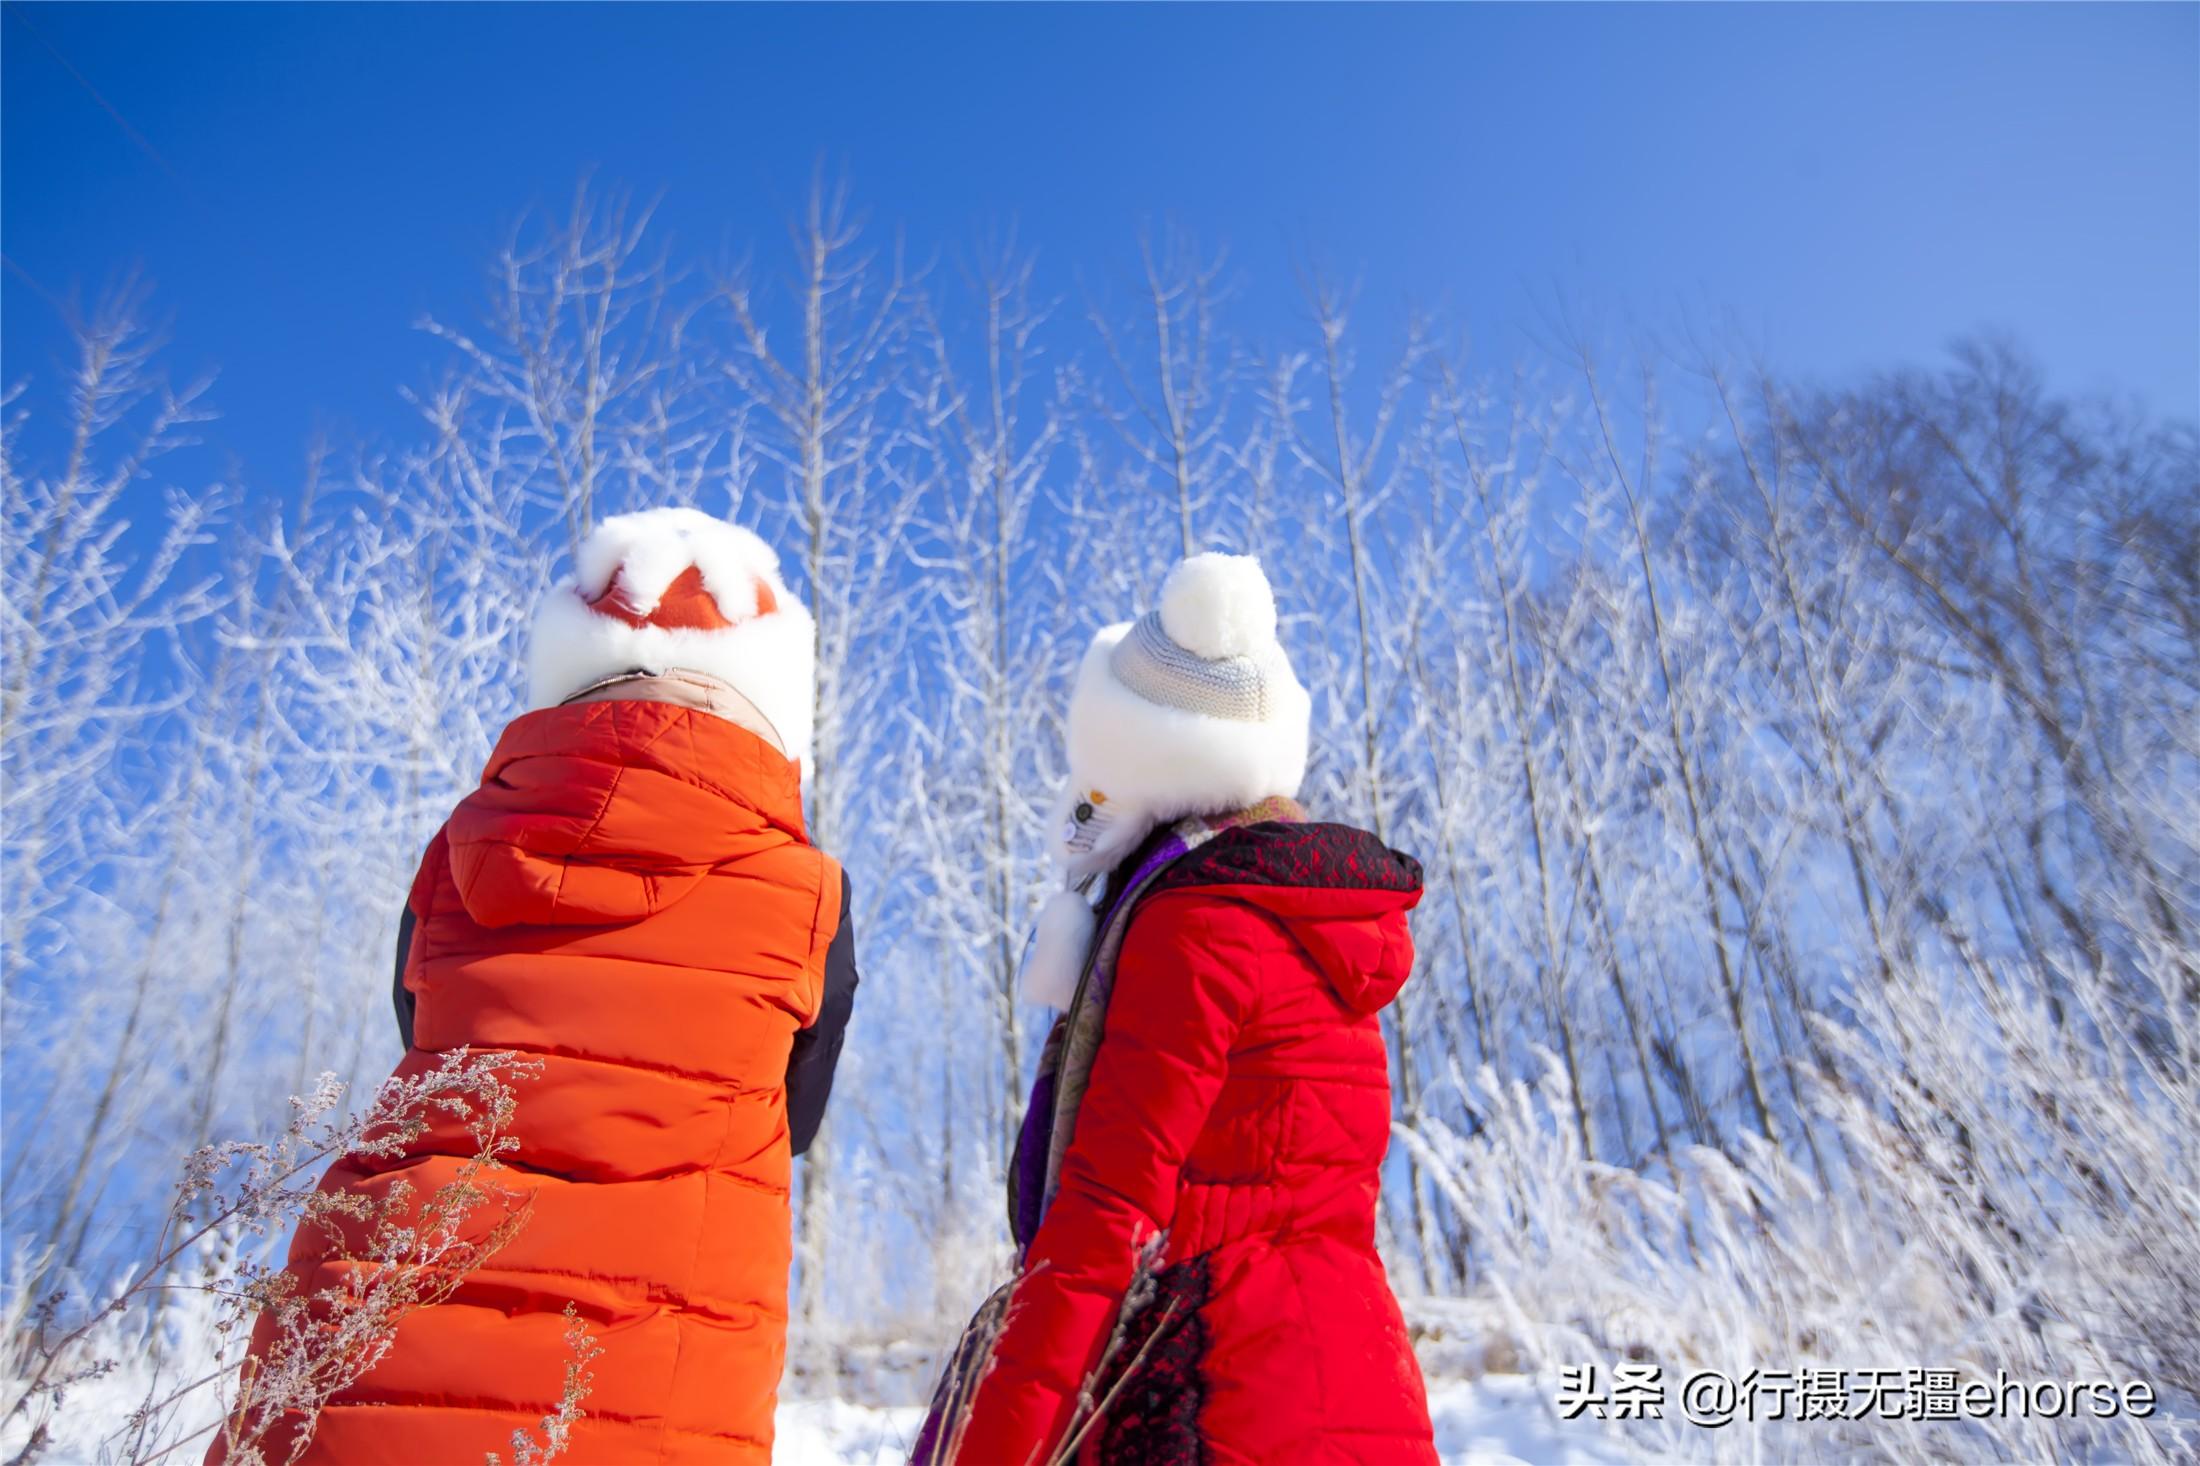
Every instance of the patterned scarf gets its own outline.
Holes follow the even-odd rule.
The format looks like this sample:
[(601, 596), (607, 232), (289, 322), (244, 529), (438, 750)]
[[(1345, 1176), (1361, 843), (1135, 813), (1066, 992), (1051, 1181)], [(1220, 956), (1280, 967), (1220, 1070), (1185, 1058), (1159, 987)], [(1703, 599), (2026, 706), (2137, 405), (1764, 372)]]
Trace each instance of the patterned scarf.
[(1120, 949), (1140, 896), (1166, 867), (1225, 831), (1265, 822), (1301, 823), (1309, 816), (1295, 800), (1275, 796), (1235, 813), (1182, 819), (1132, 852), (1110, 878), (1107, 900), (1069, 1007), (1050, 1033), (1033, 1086), (1010, 1177), (1011, 1229), (1020, 1248), (1027, 1248), (1058, 1187), (1061, 1168), (1100, 1047)]

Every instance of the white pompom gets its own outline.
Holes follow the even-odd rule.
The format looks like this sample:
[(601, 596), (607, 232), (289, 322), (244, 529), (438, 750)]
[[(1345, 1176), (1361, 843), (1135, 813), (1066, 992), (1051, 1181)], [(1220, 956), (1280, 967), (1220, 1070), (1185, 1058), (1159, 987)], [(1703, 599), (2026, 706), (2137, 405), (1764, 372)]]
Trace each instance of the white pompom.
[(1212, 552), (1190, 556), (1173, 568), (1164, 584), (1159, 611), (1162, 628), (1172, 642), (1199, 657), (1211, 660), (1225, 657), (1255, 655), (1276, 643), (1277, 612), (1272, 589), (1256, 557)]
[(1065, 889), (1050, 897), (1041, 910), (1020, 978), (1021, 997), (1027, 1002), (1065, 1010), (1073, 1000), (1096, 925), (1096, 914), (1079, 891)]

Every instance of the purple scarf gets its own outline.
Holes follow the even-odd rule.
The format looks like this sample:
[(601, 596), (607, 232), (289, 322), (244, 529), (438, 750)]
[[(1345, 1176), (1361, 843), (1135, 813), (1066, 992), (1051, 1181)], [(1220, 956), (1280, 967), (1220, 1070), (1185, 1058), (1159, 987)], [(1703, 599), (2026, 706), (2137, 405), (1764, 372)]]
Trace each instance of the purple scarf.
[(1264, 822), (1298, 823), (1308, 816), (1295, 800), (1275, 796), (1245, 809), (1217, 816), (1185, 818), (1149, 839), (1110, 874), (1106, 898), (1071, 1006), (1050, 1032), (1033, 1085), (1010, 1170), (1011, 1232), (1020, 1250), (1027, 1250), (1051, 1201), (1104, 1030), (1107, 1003), (1112, 990), (1117, 958), (1138, 898), (1158, 874), (1181, 857), (1227, 830)]

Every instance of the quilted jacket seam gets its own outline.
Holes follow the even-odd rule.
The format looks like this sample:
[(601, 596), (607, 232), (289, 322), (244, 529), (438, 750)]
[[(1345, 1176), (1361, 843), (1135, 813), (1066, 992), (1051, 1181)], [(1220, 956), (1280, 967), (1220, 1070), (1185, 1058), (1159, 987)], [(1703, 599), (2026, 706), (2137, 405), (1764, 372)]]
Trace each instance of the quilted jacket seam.
[[(661, 1425), (668, 1433), (704, 1439), (762, 1446), (767, 1443), (760, 1438), (740, 1433), (708, 1431), (673, 1425), (657, 1417), (604, 1410), (592, 1407), (585, 1411), (584, 1418), (590, 1421), (637, 1426)], [(497, 1401), (483, 1396), (441, 1397), (435, 1408), (494, 1414), (520, 1414), (539, 1421), (541, 1406)], [(369, 1400), (345, 1399), (324, 1405), (324, 1411), (407, 1409), (423, 1408), (411, 1401), (403, 1399)]]
[[(702, 790), (752, 812), (770, 826), (789, 834), (800, 843), (808, 845), (807, 834), (798, 827), (784, 824), (768, 810), (761, 808), (754, 797), (745, 795), (699, 771), (703, 759), (691, 747), (689, 759), (651, 763), (645, 770)], [(627, 771), (631, 765), (596, 756), (531, 749), (510, 755), (495, 764), (489, 777), (501, 780), (503, 771), (512, 764), (528, 758), (562, 756), (610, 766), (621, 772)], [(635, 754), (651, 754), (668, 725), (644, 742), (632, 745), (623, 751)], [(687, 710), (698, 717), (713, 715)], [(600, 703), (593, 706), (611, 707), (616, 703)], [(795, 818), (799, 821), (799, 805), (797, 801)]]
[[(422, 1264), (417, 1270), (427, 1276), (461, 1276), (494, 1282), (506, 1278), (553, 1278), (620, 1289), (632, 1301), (694, 1318), (709, 1326), (747, 1327), (755, 1318), (785, 1323), (787, 1313), (741, 1303), (741, 1315), (709, 1306), (710, 1295), (684, 1294), (639, 1275), (530, 1264), (498, 1265), (492, 1262), (465, 1271)], [(315, 1266), (328, 1269), (355, 1268), (371, 1270), (378, 1265), (367, 1259), (330, 1256), (319, 1259)], [(467, 1308), (506, 1313), (525, 1310), (499, 1309), (478, 1299), (459, 1299), (428, 1306), (440, 1308)]]
[[(607, 818), (626, 771), (625, 765), (620, 765), (615, 770), (598, 810), (577, 844), (584, 847)], [(563, 888), (573, 863), (571, 855), (560, 858), (558, 879), (549, 909), (554, 913), (563, 908)]]
[[(512, 1042), (494, 1045), (497, 1050), (664, 1075), (735, 1096), (767, 1097), (783, 1090), (783, 1084), (753, 1086), (725, 1077), (663, 1063), (606, 1057), (552, 1044)], [(423, 1053), (447, 1054), (456, 1052), (458, 1046), (446, 1049), (421, 1049)]]
[[(727, 1103), (723, 1132), (705, 1175), (702, 1203), (696, 1224), (695, 1239), (682, 1296), (695, 1293), (694, 1282), (705, 1240), (709, 1234), (709, 1216), (711, 1196), (710, 1176), (717, 1173), (732, 1132), (734, 1107)], [(671, 1445), (669, 1410), (671, 1402), (678, 1398), (678, 1377), (685, 1350), (685, 1321), (676, 1318), (673, 1360), (666, 1386), (667, 1413), (660, 1426), (658, 1461), (662, 1462)]]

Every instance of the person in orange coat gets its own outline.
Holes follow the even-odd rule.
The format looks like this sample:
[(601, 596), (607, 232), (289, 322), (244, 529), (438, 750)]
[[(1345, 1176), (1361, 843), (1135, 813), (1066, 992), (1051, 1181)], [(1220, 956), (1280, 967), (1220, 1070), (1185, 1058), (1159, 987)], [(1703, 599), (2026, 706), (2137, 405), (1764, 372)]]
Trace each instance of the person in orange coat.
[(1274, 596), (1256, 560), (1205, 553), (1176, 566), (1153, 613), (1097, 634), (1079, 670), (1068, 713), (1069, 787), (1058, 807), (1054, 852), (1066, 884), (1043, 910), (1025, 970), (1026, 998), (1066, 1010), (1047, 1041), (1011, 1171), (1011, 1230), (1024, 1252), (1018, 1278), (984, 1309), (952, 1361), (912, 1457), (921, 1466), (1026, 1466), (1064, 1461), (1136, 1466), (1435, 1466), (1423, 1380), (1375, 1244), (1377, 1200), (1392, 1111), (1380, 1014), (1414, 966), (1407, 914), (1421, 896), (1421, 867), (1364, 830), (1314, 820), (1295, 802), (1307, 765), (1310, 703), (1277, 639)]
[[(800, 784), (811, 736), (814, 624), (781, 580), (776, 555), (755, 535), (693, 510), (657, 510), (608, 519), (578, 548), (574, 579), (553, 591), (537, 616), (530, 661), (533, 709), (504, 729), (483, 775), (431, 843), (404, 907), (395, 980), (404, 1075), (430, 1071), (453, 1049), (516, 1050), (542, 1066), (516, 1089), (515, 1148), (491, 1184), (529, 1203), (520, 1231), (444, 1301), (405, 1316), (386, 1358), (321, 1410), (303, 1460), (316, 1463), (480, 1462), (555, 1410), (565, 1383), (569, 1304), (601, 1350), (566, 1457), (577, 1462), (760, 1463), (770, 1460), (791, 1266), (789, 1164), (818, 1131), (856, 985), (847, 878), (805, 835)], [(458, 1174), (472, 1144), (444, 1126), (393, 1160), (339, 1162), (323, 1188), (372, 1199), (403, 1182), (423, 1198)], [(318, 1229), (300, 1229), (290, 1267), (303, 1290), (324, 1289), (353, 1266)]]

